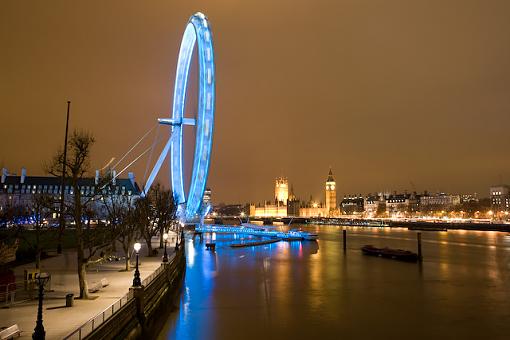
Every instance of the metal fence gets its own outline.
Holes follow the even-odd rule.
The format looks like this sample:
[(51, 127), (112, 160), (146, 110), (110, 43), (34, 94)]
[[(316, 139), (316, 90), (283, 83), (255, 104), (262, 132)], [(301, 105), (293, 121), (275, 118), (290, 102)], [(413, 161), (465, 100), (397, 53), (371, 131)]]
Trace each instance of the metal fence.
[(143, 280), (142, 281), (142, 285), (144, 286), (148, 286), (149, 283), (154, 280), (154, 278), (158, 276), (164, 268), (165, 267), (161, 266), (158, 268), (151, 274)]
[(0, 286), (0, 302), (5, 303), (6, 306), (13, 304), (15, 300), (16, 295), (16, 291), (23, 287), (23, 283), (17, 282), (12, 282), (14, 283), (2, 284)]
[[(109, 306), (107, 308), (90, 319), (70, 334), (65, 337), (64, 336), (64, 340), (80, 340), (84, 338), (100, 326), (107, 320), (120, 310), (124, 306), (130, 302), (133, 298), (133, 294), (131, 290), (128, 293), (118, 300)], [(160, 266), (152, 273), (142, 281), (142, 285), (147, 286), (164, 270), (164, 266)]]
[(109, 306), (104, 310), (93, 317), (86, 322), (77, 329), (63, 339), (76, 339), (81, 340), (102, 324), (109, 318), (117, 312), (130, 301), (133, 297), (131, 290), (129, 292)]

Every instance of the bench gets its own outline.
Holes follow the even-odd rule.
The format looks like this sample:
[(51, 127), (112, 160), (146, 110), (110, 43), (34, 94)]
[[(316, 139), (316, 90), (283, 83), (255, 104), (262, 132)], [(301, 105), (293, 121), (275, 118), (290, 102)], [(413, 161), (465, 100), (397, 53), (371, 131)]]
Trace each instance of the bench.
[(95, 283), (94, 283), (90, 286), (88, 290), (90, 293), (94, 293), (99, 291), (102, 287), (101, 282), (97, 282)]
[(2, 340), (7, 339), (11, 339), (15, 337), (13, 336), (18, 336), (18, 338), (21, 334), (21, 331), (18, 326), (19, 325), (15, 324), (11, 326), (0, 331), (0, 339)]
[(109, 285), (109, 281), (105, 278), (102, 278), (100, 281), (96, 282), (95, 282), (90, 286), (89, 287), (89, 292), (92, 293), (98, 292), (101, 288), (107, 287)]

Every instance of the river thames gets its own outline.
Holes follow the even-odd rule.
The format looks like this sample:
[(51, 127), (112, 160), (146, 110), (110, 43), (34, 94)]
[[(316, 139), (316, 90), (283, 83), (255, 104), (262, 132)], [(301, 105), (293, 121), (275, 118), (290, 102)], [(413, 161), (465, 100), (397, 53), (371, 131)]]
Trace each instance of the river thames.
[[(280, 242), (262, 246), (236, 249), (228, 246), (242, 236), (229, 234), (205, 234), (203, 241), (188, 239), (186, 243), (187, 259), (187, 271), (179, 306), (171, 315), (159, 339), (417, 339), (510, 339), (510, 237), (509, 233), (468, 231), (422, 232), (423, 255), (424, 259), (422, 265), (362, 255), (360, 247), (367, 244), (417, 251), (416, 232), (401, 228), (371, 228), (347, 227), (347, 253), (343, 252), (342, 227), (310, 225), (302, 229), (319, 232), (319, 241)], [(216, 252), (205, 251), (205, 242), (216, 241)]]

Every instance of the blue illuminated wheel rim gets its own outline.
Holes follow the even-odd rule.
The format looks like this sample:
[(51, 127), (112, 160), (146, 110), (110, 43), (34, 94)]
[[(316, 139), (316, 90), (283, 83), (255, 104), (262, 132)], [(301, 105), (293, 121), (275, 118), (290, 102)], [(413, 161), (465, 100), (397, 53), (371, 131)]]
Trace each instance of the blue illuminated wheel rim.
[[(175, 202), (180, 205), (182, 217), (188, 221), (197, 217), (202, 204), (209, 170), (212, 145), (212, 139), (214, 123), (215, 97), (215, 77), (214, 54), (211, 30), (207, 17), (200, 12), (191, 16), (186, 27), (181, 44), (177, 65), (172, 114), (172, 135), (170, 145), (171, 152), (170, 169), (173, 194)], [(188, 79), (194, 46), (198, 40), (197, 48), (199, 69), (198, 98), (198, 110), (196, 120), (184, 118), (184, 113)], [(183, 125), (196, 125), (196, 138), (191, 181), (187, 199), (185, 193), (183, 179)], [(185, 210), (181, 210), (185, 204)]]

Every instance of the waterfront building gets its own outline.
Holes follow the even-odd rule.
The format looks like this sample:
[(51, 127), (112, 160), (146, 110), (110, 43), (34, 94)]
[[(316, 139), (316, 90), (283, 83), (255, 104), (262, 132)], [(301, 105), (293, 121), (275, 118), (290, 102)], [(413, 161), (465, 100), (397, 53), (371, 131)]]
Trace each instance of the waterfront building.
[(461, 203), (478, 203), (479, 201), (478, 194), (476, 193), (472, 193), (474, 194), (464, 194), (460, 195)]
[(291, 216), (295, 217), (299, 216), (300, 202), (301, 201), (295, 197), (293, 187), (291, 184), (289, 195), (287, 203), (287, 216)]
[(287, 217), (287, 205), (283, 205), (278, 201), (274, 202), (274, 203), (265, 201), (264, 204), (260, 204), (256, 205), (252, 204), (250, 206), (250, 216), (259, 217)]
[[(10, 174), (4, 167), (2, 174), (0, 185), (0, 212), (9, 208), (24, 209), (30, 209), (34, 201), (35, 195), (48, 195), (54, 197), (57, 203), (61, 193), (61, 178), (52, 176), (28, 176), (25, 167), (21, 171), (21, 175)], [(100, 182), (99, 171), (96, 171), (96, 176), (78, 180), (78, 185), (83, 202), (88, 201), (90, 210), (94, 212), (94, 217), (100, 219), (106, 217), (106, 208), (103, 202), (104, 198), (120, 201), (121, 197), (127, 198), (127, 202), (131, 202), (140, 196), (141, 192), (133, 173), (129, 173), (127, 178), (115, 178), (115, 174), (108, 186), (99, 187)], [(74, 193), (73, 188), (67, 180), (63, 192), (64, 192), (66, 201), (72, 202)], [(60, 204), (56, 204), (57, 209)]]
[(347, 196), (344, 196), (344, 197), (341, 203), (341, 208), (342, 214), (347, 215), (358, 215), (364, 212), (364, 201), (365, 201), (362, 195), (352, 195)]
[(491, 209), (495, 212), (506, 211), (510, 211), (510, 186), (506, 185), (499, 185), (490, 187), (490, 191)]
[(326, 217), (328, 216), (328, 212), (322, 202), (318, 202), (313, 200), (311, 196), (308, 202), (302, 204), (299, 209), (299, 216), (302, 217), (308, 218), (319, 217)]
[[(288, 179), (284, 177), (277, 177), (275, 180), (274, 201), (266, 201), (262, 204), (250, 204), (249, 212), (250, 216), (259, 217), (288, 217), (288, 208), (287, 204), (289, 200), (289, 188)], [(292, 192), (292, 199), (295, 200), (294, 194)]]
[(375, 217), (381, 215), (385, 212), (386, 208), (386, 201), (384, 195), (381, 193), (373, 195), (369, 194), (367, 195), (364, 201), (364, 205), (363, 207), (364, 211), (364, 215), (367, 217)]
[(405, 215), (414, 213), (419, 211), (420, 203), (420, 196), (415, 191), (411, 194), (408, 193), (398, 194), (395, 192), (388, 196), (386, 200), (386, 213), (393, 217), (403, 216)]
[(420, 209), (423, 211), (427, 211), (450, 210), (455, 208), (461, 204), (461, 199), (460, 195), (451, 195), (444, 193), (430, 194), (426, 192), (419, 197), (420, 205)]

